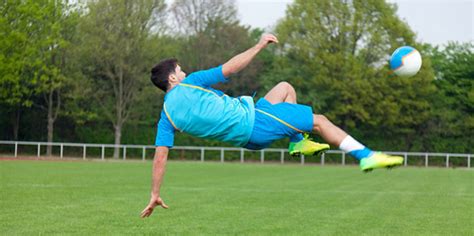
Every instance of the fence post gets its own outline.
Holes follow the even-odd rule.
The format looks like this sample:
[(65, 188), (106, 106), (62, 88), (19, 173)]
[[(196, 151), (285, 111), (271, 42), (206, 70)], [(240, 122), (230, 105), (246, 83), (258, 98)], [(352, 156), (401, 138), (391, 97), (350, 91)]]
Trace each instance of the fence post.
[(305, 156), (303, 155), (301, 155), (301, 165), (304, 165), (305, 161)]
[(201, 162), (204, 162), (204, 158), (205, 152), (204, 148), (201, 148)]
[(285, 163), (284, 162), (284, 150), (281, 150), (281, 164)]
[(85, 161), (86, 157), (86, 145), (83, 145), (83, 158)]
[(469, 153), (468, 155), (468, 168), (472, 167), (471, 166), (471, 157)]
[(425, 153), (425, 167), (428, 167), (428, 153)]
[(408, 166), (407, 165), (408, 154), (406, 153), (404, 153), (404, 158), (405, 156), (404, 161), (404, 166)]
[(264, 163), (264, 150), (263, 149), (261, 150), (260, 161), (262, 163)]
[(101, 150), (101, 159), (104, 160), (105, 154), (105, 147), (106, 146), (102, 145)]
[(240, 154), (240, 162), (243, 163), (244, 161), (244, 149), (241, 149)]
[(342, 152), (342, 165), (345, 165), (345, 152)]
[(37, 150), (37, 156), (39, 159), (40, 155), (40, 143), (38, 143)]
[(18, 148), (18, 144), (16, 141), (15, 143), (15, 147), (14, 156), (16, 159), (17, 155)]
[(64, 158), (63, 157), (63, 151), (64, 145), (65, 144), (61, 143), (60, 148), (60, 159)]
[(145, 159), (146, 147), (142, 147), (142, 160), (145, 161)]
[(123, 160), (126, 160), (126, 146), (124, 146), (123, 151)]
[(449, 159), (450, 155), (448, 153), (446, 156), (446, 168), (449, 168)]
[(325, 153), (322, 153), (321, 158), (321, 165), (325, 165)]
[(224, 161), (224, 150), (225, 149), (221, 148), (220, 159), (221, 163), (225, 162)]

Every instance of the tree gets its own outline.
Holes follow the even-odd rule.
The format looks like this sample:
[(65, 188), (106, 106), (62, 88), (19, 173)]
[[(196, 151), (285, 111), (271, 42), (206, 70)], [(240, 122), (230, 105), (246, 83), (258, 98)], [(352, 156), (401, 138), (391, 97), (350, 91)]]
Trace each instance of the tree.
[(34, 67), (41, 63), (41, 56), (36, 49), (45, 37), (45, 29), (43, 25), (35, 23), (44, 19), (46, 11), (35, 1), (20, 1), (3, 1), (0, 5), (0, 102), (14, 111), (13, 126), (13, 139), (17, 140), (20, 121), (21, 108), (30, 107), (33, 103), (32, 99), (37, 81), (37, 77), (35, 77)]
[(175, 21), (175, 31), (179, 32), (185, 35), (194, 35), (205, 31), (209, 24), (218, 20), (224, 23), (235, 23), (237, 20), (237, 11), (234, 0), (175, 0), (171, 8)]
[(474, 119), (472, 115), (474, 112), (474, 67), (474, 43), (470, 42), (462, 43), (450, 42), (442, 49), (430, 45), (426, 45), (426, 52), (432, 59), (433, 63), (433, 67), (436, 73), (436, 79), (434, 82), (438, 90), (432, 100), (432, 104), (434, 111), (428, 126), (430, 135), (436, 138), (434, 142), (427, 144), (427, 148), (432, 150), (464, 152), (472, 152), (474, 131)]
[[(120, 145), (123, 125), (129, 118), (139, 90), (148, 74), (151, 67), (151, 52), (147, 51), (146, 45), (152, 35), (152, 29), (156, 30), (163, 23), (156, 19), (161, 19), (165, 9), (164, 0), (144, 0), (136, 1), (114, 0), (104, 0), (102, 1), (91, 1), (88, 5), (88, 14), (84, 16), (80, 26), (80, 30), (83, 37), (81, 41), (81, 57), (84, 61), (84, 73), (88, 81), (84, 84), (89, 84), (93, 87), (91, 95), (95, 100), (100, 108), (97, 112), (105, 117), (107, 121), (111, 122), (114, 128), (115, 144)], [(114, 158), (118, 158), (120, 148), (116, 147), (114, 151)]]
[[(60, 0), (46, 2), (42, 7), (46, 13), (42, 21), (36, 24), (42, 24), (46, 30), (47, 34), (41, 42), (40, 48), (37, 49), (41, 53), (42, 61), (41, 66), (38, 66), (35, 73), (39, 80), (36, 89), (36, 93), (42, 95), (45, 106), (39, 105), (42, 109), (47, 111), (47, 143), (53, 142), (54, 123), (57, 118), (61, 108), (61, 102), (65, 88), (68, 82), (68, 67), (70, 56), (70, 48), (73, 37), (75, 37), (78, 14), (74, 10), (75, 5), (70, 5)], [(52, 146), (48, 144), (46, 152), (49, 157), (52, 151)]]
[(431, 84), (433, 76), (429, 60), (425, 60), (424, 66), (417, 76), (410, 78), (401, 78), (390, 76), (386, 62), (390, 53), (396, 48), (402, 45), (412, 45), (417, 47), (413, 34), (407, 25), (396, 16), (396, 7), (383, 1), (374, 0), (366, 1), (325, 0), (317, 1), (308, 1), (296, 0), (288, 9), (285, 17), (277, 26), (277, 35), (280, 40), (280, 56), (274, 63), (275, 71), (268, 75), (268, 86), (280, 80), (287, 80), (294, 84), (300, 95), (299, 100), (315, 107), (318, 113), (323, 113), (344, 129), (360, 129), (365, 136), (363, 130), (379, 130), (380, 135), (405, 135), (405, 149), (411, 149), (413, 137), (429, 117), (429, 106), (428, 97), (434, 88)]
[[(59, 110), (60, 89), (66, 77), (64, 72), (65, 64), (65, 49), (68, 44), (67, 38), (73, 34), (74, 28), (71, 20), (76, 14), (71, 10), (71, 6), (60, 0), (52, 0), (50, 1), (4, 1), (1, 6), (2, 15), (0, 19), (2, 30), (1, 44), (0, 69), (2, 89), (0, 93), (3, 103), (16, 110), (14, 122), (14, 139), (18, 138), (19, 121), (21, 108), (33, 105), (38, 105), (47, 111), (48, 129), (48, 143), (53, 141), (53, 125)], [(44, 95), (44, 102), (46, 106), (37, 103), (33, 104), (37, 95)], [(51, 155), (51, 146), (47, 147), (47, 154)]]

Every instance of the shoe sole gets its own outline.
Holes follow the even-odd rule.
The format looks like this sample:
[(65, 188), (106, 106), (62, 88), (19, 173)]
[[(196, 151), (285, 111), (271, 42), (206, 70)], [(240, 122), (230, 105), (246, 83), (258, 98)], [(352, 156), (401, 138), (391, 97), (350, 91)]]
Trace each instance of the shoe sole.
[(373, 171), (373, 168), (369, 168), (362, 171), (365, 173), (368, 173)]
[[(329, 150), (329, 147), (328, 149), (324, 149), (316, 151), (312, 154), (308, 154), (307, 156), (311, 155), (314, 156), (318, 156), (325, 152)], [(290, 156), (295, 157), (300, 157), (302, 155), (301, 152), (292, 152), (294, 153), (290, 153), (289, 152)]]
[(318, 151), (317, 151), (312, 154), (312, 156), (316, 156), (316, 157), (321, 155), (330, 149), (323, 149)]
[[(401, 164), (397, 164), (399, 163), (395, 164), (388, 165), (384, 167), (379, 167), (382, 168), (387, 168), (385, 169), (390, 170), (394, 168), (403, 165)], [(365, 173), (373, 172), (372, 171), (376, 168), (369, 168), (361, 170)]]
[(302, 155), (301, 154), (300, 152), (292, 152), (294, 153), (290, 153), (289, 152), (290, 156), (294, 157), (298, 157)]

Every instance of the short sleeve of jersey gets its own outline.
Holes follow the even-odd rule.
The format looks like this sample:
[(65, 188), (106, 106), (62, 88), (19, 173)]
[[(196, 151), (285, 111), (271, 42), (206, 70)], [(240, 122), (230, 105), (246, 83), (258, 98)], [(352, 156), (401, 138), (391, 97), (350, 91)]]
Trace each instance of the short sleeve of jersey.
[(174, 138), (175, 130), (168, 118), (163, 110), (161, 113), (161, 117), (158, 123), (156, 139), (155, 140), (155, 146), (165, 146), (170, 148), (173, 146), (174, 142)]
[(182, 82), (204, 87), (209, 87), (214, 84), (221, 82), (225, 83), (227, 80), (224, 75), (222, 71), (222, 65), (220, 65), (220, 66), (206, 70), (198, 71), (190, 74), (190, 75)]

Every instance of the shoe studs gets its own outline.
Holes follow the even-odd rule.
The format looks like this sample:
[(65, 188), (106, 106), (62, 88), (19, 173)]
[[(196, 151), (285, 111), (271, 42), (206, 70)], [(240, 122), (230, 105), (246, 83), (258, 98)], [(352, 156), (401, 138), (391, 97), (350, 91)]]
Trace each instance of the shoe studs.
[(368, 173), (374, 171), (372, 170), (374, 169), (371, 168), (363, 170), (364, 173)]

